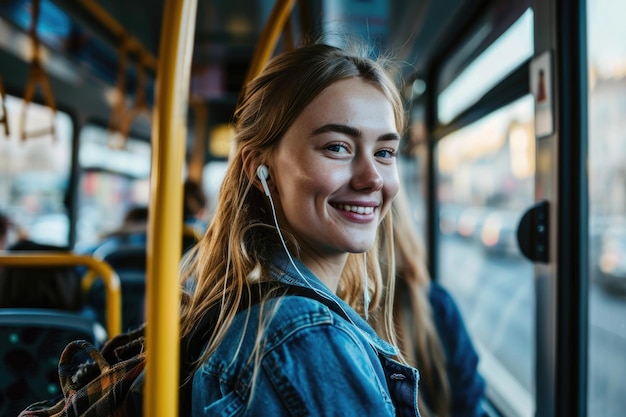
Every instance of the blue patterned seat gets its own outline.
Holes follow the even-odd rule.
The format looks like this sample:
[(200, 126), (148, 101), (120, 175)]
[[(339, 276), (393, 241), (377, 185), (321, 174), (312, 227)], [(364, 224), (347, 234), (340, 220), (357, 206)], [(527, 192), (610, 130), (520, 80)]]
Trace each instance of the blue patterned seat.
[(19, 412), (34, 402), (51, 399), (62, 394), (59, 382), (57, 365), (62, 351), (69, 342), (81, 339), (88, 340), (98, 347), (106, 341), (106, 330), (94, 320), (77, 313), (43, 309), (0, 309), (0, 416), (17, 416)]

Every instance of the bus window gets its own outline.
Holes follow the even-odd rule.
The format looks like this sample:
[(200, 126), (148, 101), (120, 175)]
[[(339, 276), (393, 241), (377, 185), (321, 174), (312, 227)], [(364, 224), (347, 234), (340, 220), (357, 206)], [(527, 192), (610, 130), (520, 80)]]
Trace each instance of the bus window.
[(587, 5), (588, 24), (587, 29), (589, 88), (588, 102), (589, 144), (589, 267), (588, 380), (588, 415), (616, 416), (623, 415), (626, 408), (626, 379), (624, 373), (626, 366), (626, 243), (626, 171), (624, 161), (626, 157), (626, 121), (624, 117), (626, 110), (626, 31), (622, 21), (626, 13), (626, 4), (620, 1), (602, 0), (588, 0)]
[[(451, 121), (462, 111), (473, 104), (486, 92), (518, 66), (533, 55), (533, 16), (532, 9), (527, 9), (500, 37), (469, 65), (462, 72), (458, 77), (442, 90), (438, 98), (438, 118), (441, 123), (447, 123)], [(485, 37), (488, 30), (478, 32), (469, 44), (479, 42), (481, 37)], [(458, 59), (452, 59), (447, 62), (448, 67), (457, 64)], [(446, 71), (445, 64), (442, 71)]]
[(73, 124), (68, 114), (58, 111), (54, 114), (50, 108), (30, 102), (26, 115), (26, 131), (49, 130), (50, 122), (55, 124), (55, 136), (48, 134), (24, 140), (20, 139), (20, 127), (23, 104), (22, 99), (6, 95), (6, 105), (10, 134), (8, 138), (4, 138), (4, 130), (0, 135), (0, 210), (6, 213), (15, 224), (29, 239), (39, 243), (60, 246), (67, 246), (69, 242), (69, 220), (65, 199), (70, 174), (72, 145)]
[(436, 185), (440, 223), (437, 244), (439, 280), (457, 299), (480, 357), (480, 370), (487, 382), (488, 395), (498, 407), (513, 407), (511, 415), (530, 416), (534, 414), (534, 298), (533, 283), (534, 273), (532, 263), (522, 257), (517, 245), (516, 234), (517, 225), (525, 209), (534, 202), (534, 162), (533, 99), (528, 95), (470, 125), (442, 138), (435, 147)]
[(150, 144), (130, 136), (123, 147), (115, 147), (109, 132), (106, 128), (94, 125), (87, 125), (81, 131), (80, 140), (79, 163), (81, 171), (76, 246), (78, 250), (93, 245), (105, 234), (119, 228), (127, 211), (136, 206), (147, 206), (149, 194)]

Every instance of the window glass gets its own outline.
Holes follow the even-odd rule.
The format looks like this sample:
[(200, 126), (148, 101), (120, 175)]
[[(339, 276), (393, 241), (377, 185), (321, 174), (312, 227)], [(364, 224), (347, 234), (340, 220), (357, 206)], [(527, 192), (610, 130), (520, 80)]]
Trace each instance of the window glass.
[[(71, 119), (67, 114), (58, 111), (54, 113), (48, 107), (32, 103), (26, 107), (24, 132), (29, 136), (25, 141), (21, 139), (21, 125), (24, 103), (22, 99), (6, 95), (6, 107), (9, 130), (9, 136), (5, 137), (4, 126), (0, 126), (0, 210), (7, 214), (14, 226), (11, 230), (9, 245), (21, 237), (45, 244), (64, 246), (69, 244), (69, 220), (65, 203), (65, 199), (71, 168), (71, 149), (73, 126)], [(55, 132), (54, 137), (50, 132), (53, 124)], [(35, 137), (30, 137), (34, 132), (41, 132)]]
[(531, 9), (527, 9), (515, 23), (465, 69), (453, 82), (442, 91), (438, 97), (438, 118), (441, 123), (448, 123), (464, 110), (476, 102), (485, 93), (533, 54), (533, 14)]
[(530, 416), (534, 415), (534, 321), (535, 309), (533, 284), (534, 272), (532, 264), (521, 255), (516, 240), (517, 225), (524, 211), (534, 203), (534, 189), (535, 159), (532, 96), (528, 95), (476, 122), (441, 139), (435, 147), (436, 183), (439, 215), (438, 248), (437, 247), (439, 279), (456, 298), (480, 357), (479, 369), (487, 382), (489, 396), (497, 406), (512, 408), (511, 415)]
[(626, 123), (626, 41), (626, 28), (622, 22), (626, 13), (626, 3), (619, 0), (588, 0), (587, 13), (589, 93), (588, 113), (589, 125), (589, 263), (590, 267), (588, 353), (588, 415), (621, 416), (626, 414), (626, 354), (626, 258)]
[(131, 137), (124, 143), (115, 142), (106, 128), (89, 124), (81, 130), (80, 140), (79, 163), (81, 170), (79, 189), (79, 205), (76, 247), (78, 251), (82, 251), (98, 242), (104, 235), (113, 231), (122, 225), (124, 217), (131, 208), (148, 205), (149, 194), (150, 152), (150, 143)]

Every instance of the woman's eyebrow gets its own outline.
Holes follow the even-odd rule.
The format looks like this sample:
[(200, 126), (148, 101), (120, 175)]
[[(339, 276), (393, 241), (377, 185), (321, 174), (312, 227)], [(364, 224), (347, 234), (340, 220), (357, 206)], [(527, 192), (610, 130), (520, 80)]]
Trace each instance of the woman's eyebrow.
[(349, 136), (356, 137), (361, 136), (361, 132), (359, 129), (346, 125), (338, 124), (334, 124), (330, 123), (332, 124), (327, 124), (320, 127), (314, 130), (312, 134), (317, 135), (329, 132), (335, 132), (345, 134)]
[[(312, 135), (317, 135), (329, 132), (335, 132), (344, 134), (353, 137), (360, 137), (362, 133), (359, 129), (351, 126), (340, 124), (335, 124), (331, 123), (322, 126), (316, 129), (312, 133)], [(393, 132), (391, 133), (383, 134), (377, 139), (380, 141), (387, 141), (400, 140), (400, 137), (397, 133)]]
[(381, 135), (378, 139), (380, 141), (400, 141), (400, 137), (397, 133), (393, 132), (394, 133), (389, 133)]

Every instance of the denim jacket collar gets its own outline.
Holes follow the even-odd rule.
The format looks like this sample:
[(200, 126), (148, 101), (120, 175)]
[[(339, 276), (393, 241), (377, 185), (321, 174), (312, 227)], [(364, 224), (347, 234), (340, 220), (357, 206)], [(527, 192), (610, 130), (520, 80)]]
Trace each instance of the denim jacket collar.
[(334, 301), (342, 308), (353, 323), (369, 341), (371, 346), (380, 354), (390, 357), (398, 356), (398, 350), (393, 346), (379, 337), (369, 324), (346, 303), (334, 293), (318, 278), (298, 259), (292, 256), (286, 254), (282, 251), (278, 251), (274, 256), (271, 266), (270, 273), (273, 279), (288, 285), (307, 287), (311, 287), (330, 299)]

